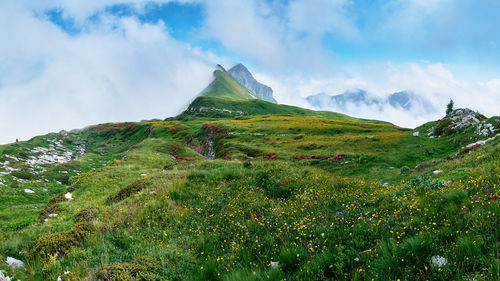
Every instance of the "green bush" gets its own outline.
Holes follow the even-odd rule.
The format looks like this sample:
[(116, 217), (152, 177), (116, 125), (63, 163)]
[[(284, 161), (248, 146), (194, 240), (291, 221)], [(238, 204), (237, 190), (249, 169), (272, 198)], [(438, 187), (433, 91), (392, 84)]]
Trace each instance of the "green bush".
[(405, 174), (409, 172), (410, 170), (411, 169), (407, 166), (403, 166), (400, 170), (401, 175), (402, 174)]
[(91, 222), (95, 220), (96, 220), (98, 213), (99, 209), (96, 207), (89, 207), (83, 209), (75, 215), (75, 216), (74, 220), (77, 222)]
[(298, 248), (283, 248), (280, 253), (279, 258), (279, 266), (285, 270), (285, 271), (292, 272), (298, 269), (299, 265), (304, 261), (305, 261), (307, 257), (307, 253), (302, 249)]
[(140, 179), (130, 184), (123, 188), (119, 191), (108, 198), (108, 203), (115, 203), (121, 201), (126, 198), (130, 197), (130, 196), (139, 192), (145, 188), (146, 188), (147, 184), (145, 180), (144, 179)]
[(410, 180), (406, 185), (407, 188), (410, 188), (418, 192), (424, 192), (428, 190), (436, 189), (440, 189), (444, 186), (444, 182), (440, 180), (435, 179), (427, 175), (420, 175), (422, 176), (415, 177), (411, 179)]
[(108, 265), (96, 271), (92, 279), (93, 280), (118, 281), (156, 281), (165, 280), (160, 276), (161, 266), (159, 263), (148, 257), (141, 257), (136, 259), (136, 261), (131, 263), (113, 264)]
[(444, 135), (444, 136), (453, 134), (455, 130), (451, 129), (452, 120), (448, 118), (444, 118), (446, 119), (443, 119), (434, 127), (433, 132), (434, 135), (439, 136)]
[(244, 162), (243, 163), (243, 167), (247, 169), (248, 169), (252, 168), (253, 164), (251, 162), (247, 161), (246, 161)]
[(12, 171), (11, 174), (13, 176), (20, 179), (26, 180), (30, 180), (35, 178), (36, 177), (31, 171), (24, 169), (17, 171)]
[(38, 258), (43, 264), (52, 257), (59, 258), (65, 255), (71, 248), (84, 242), (93, 230), (93, 226), (87, 222), (84, 222), (75, 224), (71, 230), (63, 232), (51, 234), (38, 239), (34, 247), (30, 251), (27, 258), (32, 261)]
[(257, 173), (256, 178), (256, 183), (257, 187), (261, 188), (268, 197), (273, 198), (278, 198), (287, 199), (291, 197), (293, 193), (293, 191), (289, 186), (285, 185), (280, 181), (272, 177), (266, 172), (262, 171)]

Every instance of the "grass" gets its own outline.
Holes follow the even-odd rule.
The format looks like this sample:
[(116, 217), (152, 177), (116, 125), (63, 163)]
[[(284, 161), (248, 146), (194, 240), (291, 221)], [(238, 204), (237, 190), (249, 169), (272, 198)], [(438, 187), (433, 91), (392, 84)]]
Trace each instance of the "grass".
[(230, 100), (245, 100), (258, 98), (226, 73), (219, 70), (215, 70), (214, 73), (214, 80), (201, 92), (201, 96), (222, 98)]
[[(305, 116), (268, 116), (250, 116), (242, 120), (199, 118), (135, 123), (103, 124), (65, 135), (46, 135), (29, 141), (0, 147), (0, 158), (7, 154), (22, 158), (27, 149), (49, 145), (48, 139), (60, 138), (66, 147), (76, 149), (76, 143), (85, 143), (88, 151), (83, 157), (64, 164), (47, 165), (24, 182), (7, 175), (1, 178), (8, 184), (0, 187), (2, 204), (0, 208), (0, 261), (9, 256), (26, 261), (27, 267), (13, 270), (0, 263), (0, 269), (20, 280), (55, 280), (60, 275), (67, 280), (289, 280), (498, 280), (498, 197), (500, 140), (496, 139), (470, 153), (455, 156), (471, 132), (438, 138), (413, 137), (411, 131), (377, 121)], [(53, 207), (58, 217), (47, 217), (47, 221), (40, 220), (40, 213), (48, 207)], [(211, 144), (217, 159), (209, 161), (201, 155)], [(432, 263), (432, 256), (444, 257), (447, 263), (440, 268)], [(68, 192), (72, 192), (73, 200), (55, 200)], [(412, 168), (424, 161), (428, 163), (418, 170)], [(23, 193), (24, 187), (35, 190), (34, 194)], [(80, 232), (82, 224), (92, 226)], [(444, 172), (435, 175), (431, 172), (438, 169)], [(70, 175), (63, 183), (61, 175)]]

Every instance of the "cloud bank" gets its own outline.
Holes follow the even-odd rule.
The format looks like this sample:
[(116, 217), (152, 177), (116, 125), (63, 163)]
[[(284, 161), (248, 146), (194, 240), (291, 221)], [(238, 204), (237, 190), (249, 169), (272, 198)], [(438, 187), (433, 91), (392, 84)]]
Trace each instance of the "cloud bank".
[[(17, 138), (26, 139), (38, 134), (81, 127), (101, 122), (162, 118), (177, 114), (184, 104), (205, 87), (211, 78), (212, 65), (219, 60), (213, 54), (207, 53), (172, 38), (161, 21), (156, 24), (143, 24), (134, 17), (119, 18), (102, 12), (92, 23), (86, 23), (86, 30), (76, 36), (70, 36), (47, 19), (36, 14), (37, 10), (2, 3), (0, 9), (0, 63), (0, 132), (0, 143), (11, 142)], [(88, 14), (103, 6), (89, 4)], [(77, 5), (68, 8), (68, 12), (80, 11)], [(67, 3), (79, 3), (72, 1), (61, 1), (62, 8)], [(88, 13), (75, 16), (87, 17)]]

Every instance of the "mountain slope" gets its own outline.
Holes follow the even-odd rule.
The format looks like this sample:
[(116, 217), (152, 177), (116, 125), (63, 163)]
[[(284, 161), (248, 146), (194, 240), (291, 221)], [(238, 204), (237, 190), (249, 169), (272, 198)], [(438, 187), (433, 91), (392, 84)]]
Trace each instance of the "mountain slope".
[(232, 100), (246, 100), (255, 99), (259, 98), (250, 91), (240, 84), (226, 73), (220, 70), (215, 70), (213, 76), (214, 74), (214, 79), (200, 94), (200, 96), (209, 97), (214, 97), (227, 99)]
[(248, 89), (257, 96), (265, 100), (273, 103), (277, 103), (273, 96), (273, 90), (269, 87), (257, 81), (250, 72), (245, 66), (241, 64), (237, 64), (228, 71), (226, 72), (242, 85)]
[(226, 73), (219, 67), (214, 72), (214, 79), (198, 96), (178, 118), (184, 120), (195, 117), (220, 118), (225, 118), (246, 117), (260, 115), (283, 115), (312, 116), (329, 118), (341, 120), (361, 121), (363, 120), (338, 113), (326, 111), (315, 111), (298, 107), (286, 105), (281, 105), (266, 101), (256, 96)]

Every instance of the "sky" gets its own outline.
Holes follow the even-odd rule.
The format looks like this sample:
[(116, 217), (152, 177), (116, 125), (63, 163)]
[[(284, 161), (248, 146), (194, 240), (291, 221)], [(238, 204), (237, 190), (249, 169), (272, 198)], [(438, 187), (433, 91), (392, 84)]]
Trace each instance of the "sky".
[[(488, 116), (500, 114), (500, 0), (333, 0), (107, 0), (2, 0), (0, 7), (0, 143), (7, 143), (47, 133), (73, 129), (104, 122), (133, 121), (174, 116), (182, 111), (197, 94), (210, 82), (213, 69), (218, 62), (227, 68), (237, 63), (244, 63), (258, 80), (272, 87), (277, 102), (312, 108), (303, 98), (323, 92), (333, 96), (354, 89), (364, 89), (372, 95), (382, 97), (398, 91), (409, 90), (428, 100), (438, 109), (443, 108), (453, 98), (457, 107), (469, 107)], [(441, 110), (430, 111), (420, 108), (406, 111), (389, 108), (351, 107), (346, 113), (356, 116), (390, 121), (398, 125), (413, 128), (425, 122), (443, 117)]]

